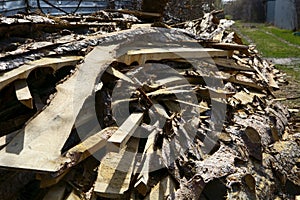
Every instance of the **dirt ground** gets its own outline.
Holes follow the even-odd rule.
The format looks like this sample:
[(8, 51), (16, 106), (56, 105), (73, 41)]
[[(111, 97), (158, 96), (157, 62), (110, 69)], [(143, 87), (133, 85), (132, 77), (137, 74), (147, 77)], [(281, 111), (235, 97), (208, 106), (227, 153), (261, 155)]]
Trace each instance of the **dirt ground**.
[(277, 98), (288, 98), (285, 100), (281, 100), (281, 102), (289, 108), (292, 113), (292, 117), (290, 121), (292, 126), (296, 132), (300, 132), (300, 77), (300, 65), (293, 65), (291, 66), (281, 66), (276, 68), (278, 68), (282, 71), (286, 71), (286, 76), (287, 84), (284, 84), (280, 85), (280, 90), (279, 90), (274, 93)]

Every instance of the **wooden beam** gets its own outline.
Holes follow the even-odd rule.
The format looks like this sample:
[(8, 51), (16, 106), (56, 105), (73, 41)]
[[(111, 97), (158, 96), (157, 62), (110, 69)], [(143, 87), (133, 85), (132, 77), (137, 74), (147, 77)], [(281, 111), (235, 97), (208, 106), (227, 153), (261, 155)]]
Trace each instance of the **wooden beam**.
[(38, 68), (49, 67), (53, 68), (54, 70), (55, 71), (65, 66), (74, 66), (84, 57), (76, 56), (63, 56), (65, 57), (53, 58), (41, 58), (43, 59), (33, 61), (27, 64), (25, 64), (13, 70), (0, 74), (0, 90), (4, 88), (7, 85), (19, 79), (27, 79), (31, 71)]
[(33, 99), (28, 86), (26, 80), (22, 79), (23, 80), (18, 80), (14, 82), (14, 83), (16, 94), (18, 100), (27, 107), (31, 109), (33, 109)]
[(119, 62), (122, 62), (128, 65), (132, 64), (133, 62), (137, 62), (140, 64), (144, 64), (149, 60), (153, 60), (157, 61), (158, 60), (169, 59), (171, 60), (183, 58), (192, 58), (197, 59), (215, 57), (231, 57), (233, 52), (233, 51), (222, 50), (218, 49), (206, 48), (190, 48), (183, 47), (179, 48), (157, 48), (145, 49), (133, 50), (129, 51), (124, 55), (119, 58)]
[(124, 147), (129, 139), (135, 131), (139, 125), (143, 118), (143, 113), (132, 113), (119, 128), (108, 140), (109, 144), (109, 150), (114, 150), (116, 146), (119, 149), (125, 148)]
[(98, 171), (98, 176), (96, 181), (94, 190), (98, 196), (108, 198), (121, 198), (128, 189), (130, 184), (131, 180), (132, 173), (134, 169), (135, 159), (136, 153), (138, 149), (139, 143), (139, 139), (135, 138), (131, 138), (127, 144), (126, 148), (122, 149), (120, 153), (110, 152), (102, 159)]

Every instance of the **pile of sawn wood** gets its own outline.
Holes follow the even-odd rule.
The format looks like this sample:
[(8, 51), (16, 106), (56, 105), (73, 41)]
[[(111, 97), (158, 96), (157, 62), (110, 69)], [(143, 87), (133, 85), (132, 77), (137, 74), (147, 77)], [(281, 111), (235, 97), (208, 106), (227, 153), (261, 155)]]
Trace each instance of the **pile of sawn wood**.
[[(279, 89), (280, 84), (285, 84), (284, 75), (257, 54), (254, 46), (244, 46), (238, 35), (231, 31), (230, 26), (235, 22), (215, 17), (219, 12), (208, 13), (201, 19), (184, 23), (167, 25), (162, 23), (143, 24), (136, 16), (150, 15), (149, 13), (133, 12), (134, 16), (121, 12), (109, 12), (101, 11), (89, 16), (70, 16), (54, 17), (34, 14), (0, 18), (0, 140), (1, 144), (0, 159), (0, 199), (41, 199), (45, 200), (102, 199), (295, 199), (300, 193), (300, 133), (292, 132), (288, 126), (289, 111), (276, 101), (273, 91)], [(154, 67), (174, 70), (157, 72)], [(196, 97), (196, 103), (192, 100), (191, 96)]]

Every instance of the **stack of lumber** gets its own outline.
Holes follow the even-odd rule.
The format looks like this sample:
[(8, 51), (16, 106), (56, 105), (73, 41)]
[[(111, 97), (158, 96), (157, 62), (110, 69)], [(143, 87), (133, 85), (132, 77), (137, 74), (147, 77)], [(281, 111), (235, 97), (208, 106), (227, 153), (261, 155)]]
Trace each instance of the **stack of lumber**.
[[(216, 12), (208, 13), (201, 19), (163, 28), (153, 27), (159, 25), (136, 24), (140, 21), (131, 15), (102, 11), (90, 16), (71, 16), (49, 17), (36, 15), (1, 18), (0, 29), (7, 33), (0, 42), (0, 164), (1, 170), (0, 199), (72, 200), (77, 199), (91, 200), (102, 199), (296, 199), (300, 189), (300, 134), (290, 131), (288, 124), (290, 114), (287, 109), (275, 100), (274, 92), (284, 83), (283, 74), (258, 55), (255, 47), (243, 45), (240, 38), (229, 27), (235, 22), (216, 18)], [(18, 27), (27, 31), (14, 33)]]

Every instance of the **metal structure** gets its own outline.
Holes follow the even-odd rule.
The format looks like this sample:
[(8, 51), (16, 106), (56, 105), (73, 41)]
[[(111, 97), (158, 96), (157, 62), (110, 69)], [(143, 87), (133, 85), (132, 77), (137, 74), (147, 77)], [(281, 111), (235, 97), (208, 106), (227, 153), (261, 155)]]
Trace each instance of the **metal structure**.
[(24, 12), (26, 11), (27, 6), (24, 0), (4, 0), (0, 1), (0, 14), (5, 15), (11, 15), (21, 11)]
[(82, 14), (87, 14), (92, 13), (99, 10), (108, 8), (117, 9), (124, 8), (128, 9), (133, 8), (134, 10), (137, 4), (135, 0), (119, 0), (117, 1), (105, 0), (50, 0), (4, 0), (0, 2), (0, 14), (7, 16), (15, 14), (19, 12), (23, 12), (39, 10), (46, 14), (50, 14), (54, 15), (75, 13)]

